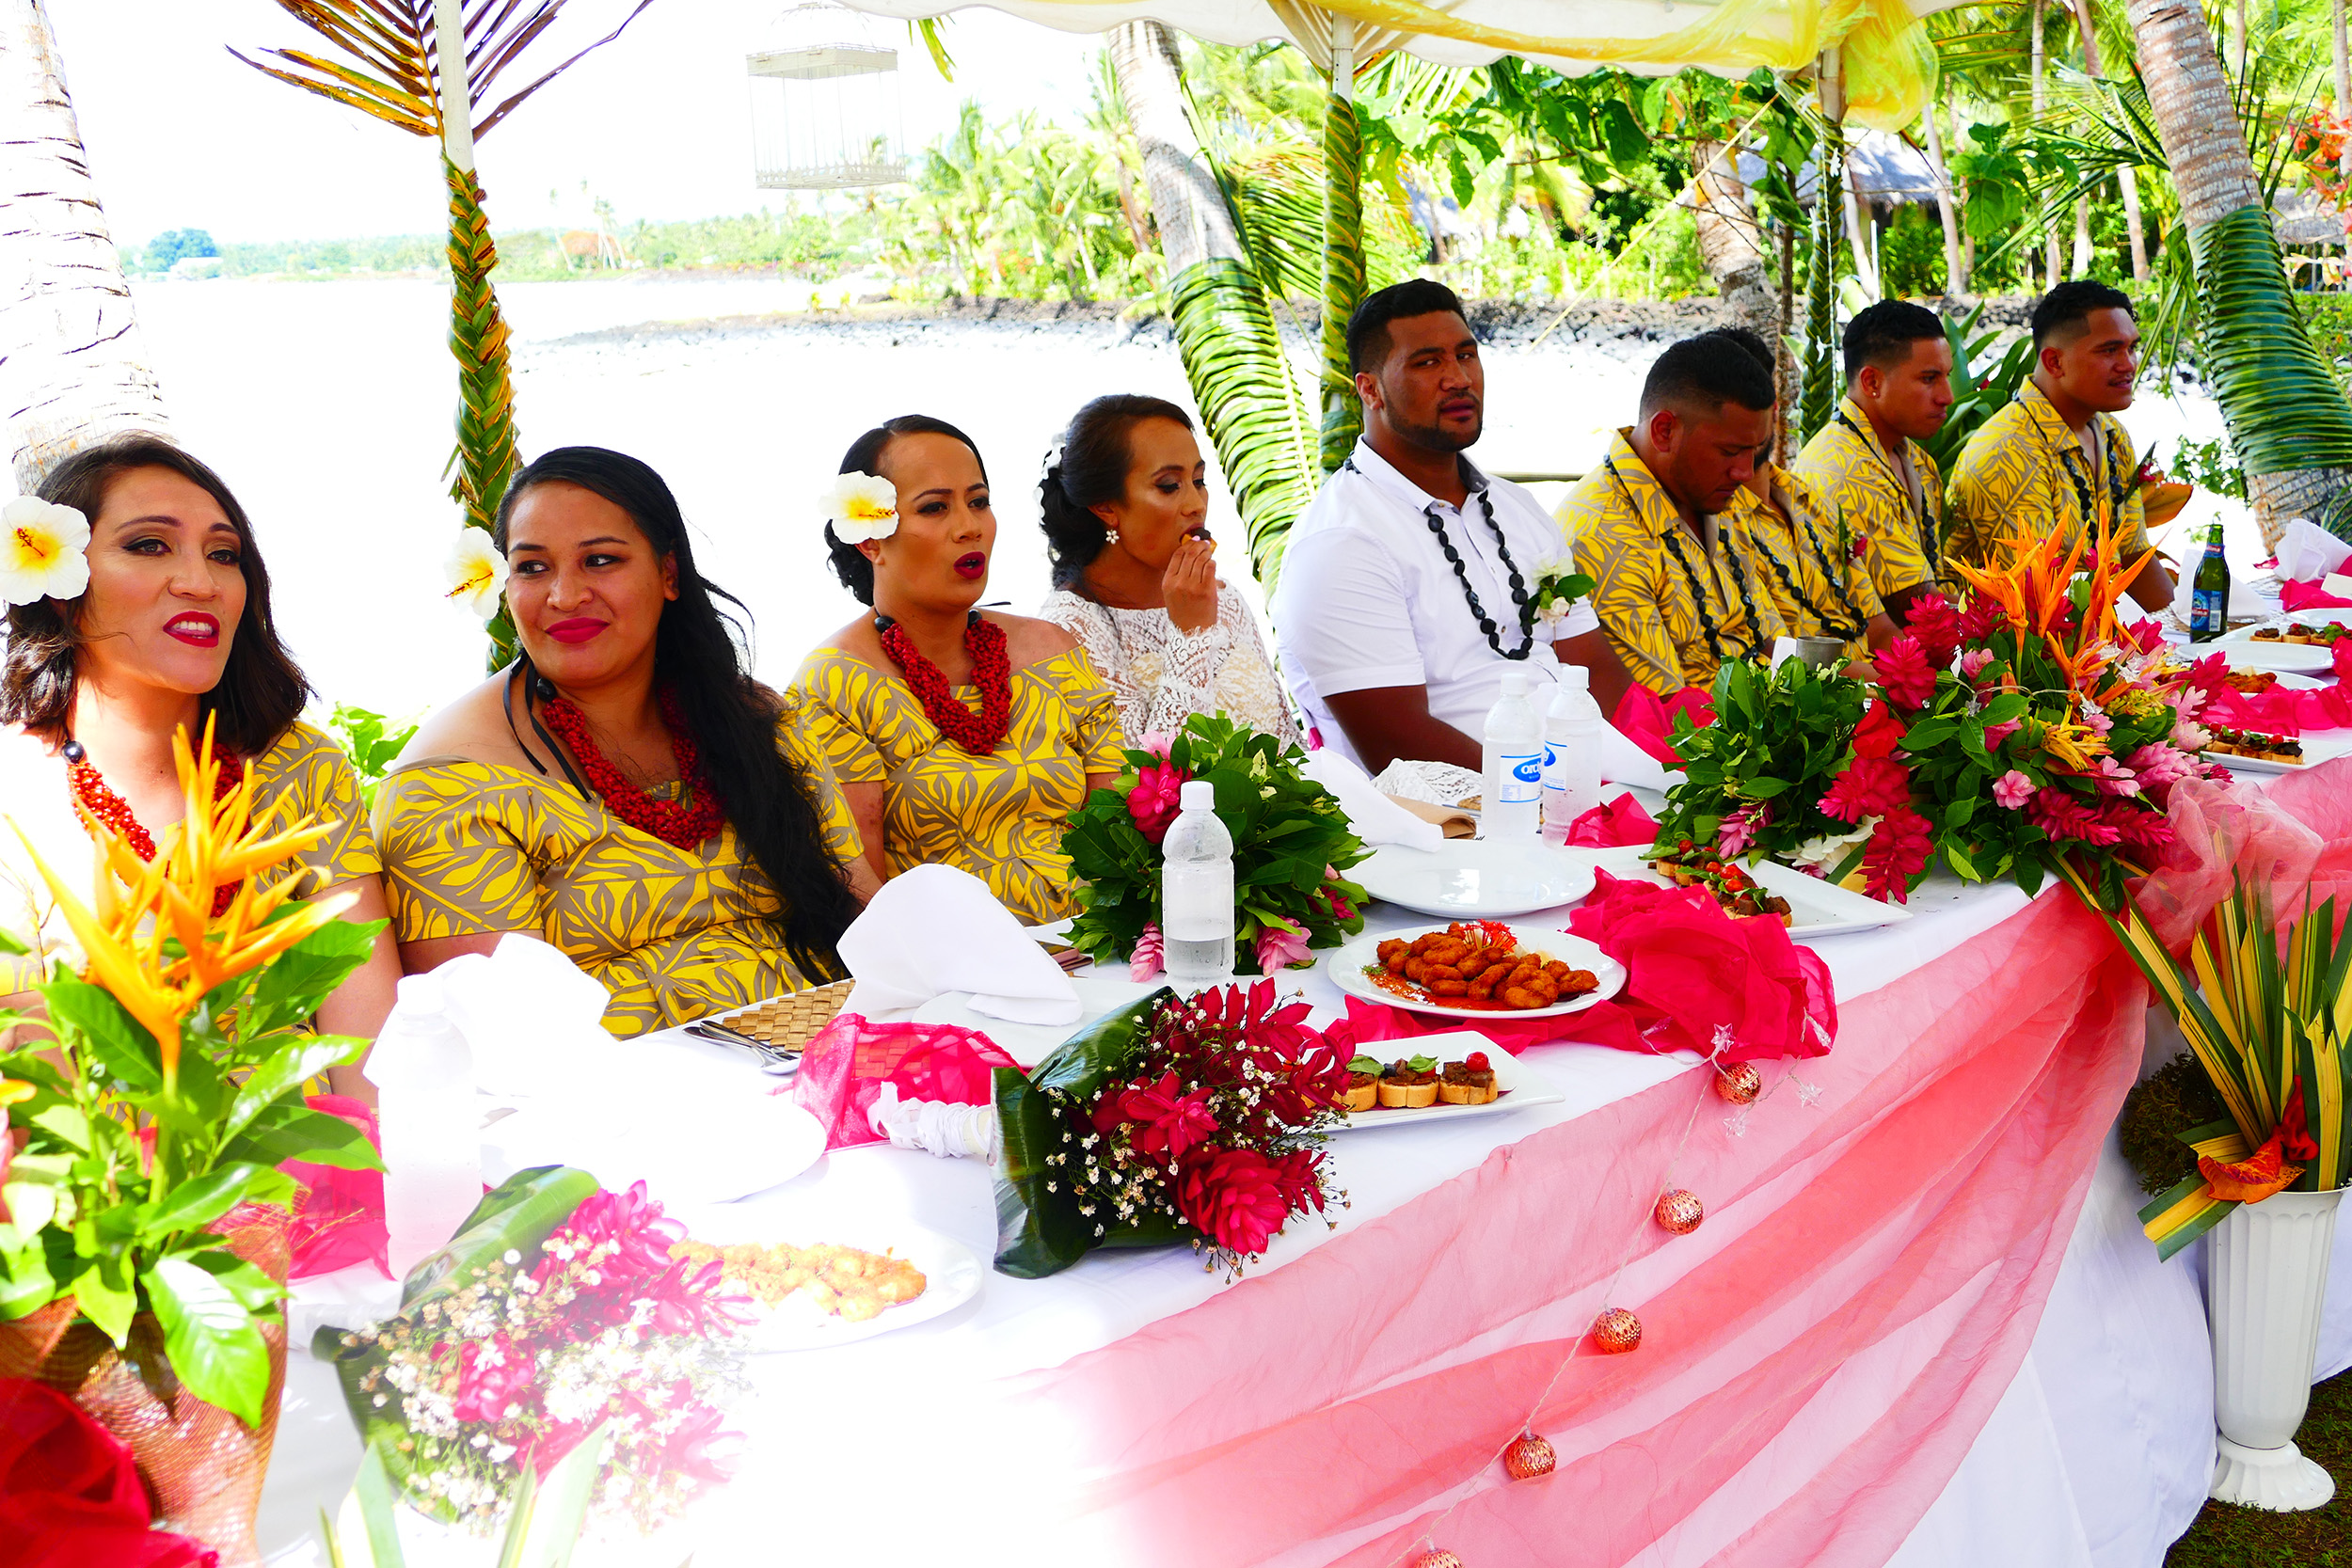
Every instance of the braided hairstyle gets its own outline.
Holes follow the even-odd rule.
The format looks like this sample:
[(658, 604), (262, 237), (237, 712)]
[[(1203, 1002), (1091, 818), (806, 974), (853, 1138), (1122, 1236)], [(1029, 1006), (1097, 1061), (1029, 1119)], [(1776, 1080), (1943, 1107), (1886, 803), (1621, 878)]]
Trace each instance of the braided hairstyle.
[(1090, 508), (1120, 500), (1126, 495), (1133, 464), (1133, 431), (1142, 421), (1154, 419), (1171, 420), (1190, 433), (1195, 428), (1189, 414), (1170, 401), (1142, 394), (1109, 394), (1090, 400), (1074, 415), (1061, 439), (1059, 451), (1049, 460), (1039, 485), (1041, 524), (1052, 562), (1052, 581), (1057, 588), (1071, 589), (1109, 541), (1107, 528)]

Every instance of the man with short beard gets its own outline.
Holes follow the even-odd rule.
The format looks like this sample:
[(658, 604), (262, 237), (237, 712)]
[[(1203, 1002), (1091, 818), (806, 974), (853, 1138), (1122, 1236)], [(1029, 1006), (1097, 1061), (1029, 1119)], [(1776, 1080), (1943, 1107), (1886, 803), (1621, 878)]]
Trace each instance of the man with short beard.
[(1818, 492), (1836, 499), (1858, 565), (1866, 567), (1888, 613), (1902, 622), (1913, 599), (1933, 592), (1942, 572), (1943, 496), (1940, 471), (1921, 442), (1942, 429), (1952, 402), (1953, 352), (1937, 313), (1909, 301), (1884, 300), (1858, 311), (1845, 330), (1842, 346), (1848, 390), (1832, 420), (1806, 444), (1793, 470)]
[(1570, 548), (1559, 527), (1522, 486), (1481, 473), (1463, 454), (1482, 434), (1484, 380), (1477, 342), (1454, 292), (1434, 280), (1409, 280), (1369, 295), (1351, 317), (1346, 344), (1363, 410), (1363, 436), (1291, 531), (1270, 610), (1284, 675), (1313, 736), (1375, 773), (1399, 757), (1480, 768), (1484, 723), (1508, 669), (1528, 668), (1548, 688), (1561, 661), (1587, 666), (1595, 696), (1609, 712), (1629, 685), (1586, 604), (1576, 604), (1554, 626), (1536, 613), (1536, 578), (1543, 566), (1566, 563)]
[(2058, 284), (2036, 305), (2029, 323), (2036, 357), (2031, 378), (1971, 436), (1959, 460), (1951, 484), (1947, 555), (1979, 565), (2004, 565), (2024, 546), (2056, 536), (2062, 549), (2095, 545), (2099, 518), (2106, 518), (2122, 562), (2143, 562), (2128, 585), (2130, 595), (2147, 610), (2161, 611), (2172, 601), (2173, 580), (2151, 549), (2134, 447), (2117, 414), (2134, 403), (2139, 337), (2130, 297), (2106, 284), (2078, 279)]
[(1708, 333), (1673, 344), (1654, 362), (1643, 388), (1639, 423), (1619, 430), (1605, 459), (1573, 489), (1565, 513), (1581, 569), (1596, 579), (1595, 604), (1606, 637), (1633, 679), (1663, 699), (1687, 687), (1709, 689), (1724, 660), (1770, 654), (1788, 629), (1762, 578), (1769, 567), (1742, 522), (1735, 500), (1755, 473), (1756, 454), (1772, 440), (1776, 394), (1772, 377), (1740, 342), (1721, 333)]

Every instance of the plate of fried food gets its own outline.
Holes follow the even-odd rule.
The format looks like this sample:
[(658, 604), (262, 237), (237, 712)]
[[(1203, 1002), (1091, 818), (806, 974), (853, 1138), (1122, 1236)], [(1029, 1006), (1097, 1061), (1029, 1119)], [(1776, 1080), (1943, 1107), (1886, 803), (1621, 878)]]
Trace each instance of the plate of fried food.
[(1496, 1113), (1563, 1101), (1565, 1096), (1540, 1073), (1473, 1030), (1462, 1028), (1382, 1043), (1381, 1049), (1408, 1053), (1392, 1060), (1363, 1053), (1350, 1062), (1350, 1084), (1343, 1104), (1348, 1118), (1331, 1131), (1346, 1131)]
[(1532, 1020), (1578, 1012), (1616, 992), (1626, 982), (1626, 971), (1591, 942), (1557, 931), (1482, 920), (1387, 935), (1366, 934), (1341, 946), (1327, 961), (1327, 975), (1342, 991), (1374, 1003), (1403, 1006), (1414, 1011), (1470, 1019), (1497, 1016)]
[(960, 1243), (918, 1227), (892, 1225), (887, 1235), (866, 1234), (868, 1227), (850, 1226), (837, 1240), (818, 1239), (818, 1227), (797, 1226), (794, 1239), (776, 1240), (780, 1223), (755, 1211), (721, 1206), (698, 1211), (688, 1221), (689, 1238), (672, 1246), (673, 1257), (720, 1263), (727, 1290), (749, 1298), (752, 1321), (743, 1332), (748, 1348), (755, 1354), (822, 1349), (862, 1339), (939, 1317), (977, 1294), (987, 1272), (977, 1258)]

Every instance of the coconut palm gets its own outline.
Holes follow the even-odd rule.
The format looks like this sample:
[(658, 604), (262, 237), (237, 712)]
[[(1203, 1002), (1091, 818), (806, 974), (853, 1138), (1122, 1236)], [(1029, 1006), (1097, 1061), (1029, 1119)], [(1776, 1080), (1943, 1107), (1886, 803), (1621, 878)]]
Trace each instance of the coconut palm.
[(2150, 110), (2173, 176), (2198, 281), (2202, 362), (2242, 464), (2266, 544), (2274, 544), (2288, 516), (2322, 514), (2330, 499), (2352, 483), (2352, 410), (2315, 347), (2291, 292), (2265, 196), (2204, 16), (2189, 0), (2127, 0)]
[[(488, 530), (516, 465), (517, 449), (505, 326), (491, 281), (497, 260), (474, 165), (474, 143), (581, 57), (617, 38), (653, 1), (639, 0), (609, 33), (538, 75), (484, 114), (476, 113), (495, 82), (555, 24), (568, 0), (276, 0), (280, 8), (332, 46), (326, 55), (280, 48), (256, 51), (276, 64), (229, 51), (265, 74), (438, 144), (449, 198), (449, 259), (453, 279), (450, 345), (459, 363), (460, 393), (452, 497), (463, 506), (465, 526)], [(492, 668), (507, 663), (514, 652), (512, 624), (502, 608), (489, 626)]]
[(1, 267), (14, 283), (0, 315), (0, 410), (10, 425), (12, 460), (19, 487), (29, 491), (51, 464), (77, 447), (121, 429), (166, 427), (161, 396), (146, 358), (131, 299), (86, 161), (56, 45), (43, 0), (0, 0), (0, 98), (10, 131), (0, 141), (0, 175), (8, 214)]

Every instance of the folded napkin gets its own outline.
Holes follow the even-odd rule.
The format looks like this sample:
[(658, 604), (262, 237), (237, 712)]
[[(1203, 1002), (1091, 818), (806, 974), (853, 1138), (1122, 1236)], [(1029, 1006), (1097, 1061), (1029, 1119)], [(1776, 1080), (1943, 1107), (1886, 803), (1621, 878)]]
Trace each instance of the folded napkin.
[(1636, 845), (1645, 847), (1655, 842), (1659, 824), (1630, 793), (1622, 793), (1614, 799), (1583, 813), (1570, 823), (1565, 841), (1570, 847), (1611, 847)]
[(2307, 610), (2352, 608), (2352, 578), (2332, 573), (2318, 581), (2287, 579), (2280, 582), (2280, 610), (2289, 612)]
[[(611, 999), (604, 987), (554, 946), (520, 933), (507, 933), (489, 955), (471, 954), (453, 958), (430, 973), (438, 983), (439, 1008), (470, 1046), (475, 1085), (485, 1094), (517, 1097), (559, 1095), (586, 1084), (611, 1088), (629, 1065), (623, 1048), (599, 1022)], [(400, 1006), (408, 1006), (407, 981)]]
[(1421, 818), (1378, 790), (1363, 768), (1330, 748), (1310, 752), (1300, 768), (1303, 774), (1336, 796), (1357, 836), (1369, 846), (1394, 845), (1432, 851), (1440, 847), (1446, 834), (1438, 824)]
[[(993, 1124), (993, 1116), (952, 1118), (945, 1110), (993, 1112), (994, 1070), (1016, 1068), (1013, 1058), (980, 1032), (945, 1024), (912, 1022), (877, 1024), (846, 1010), (810, 1042), (789, 1094), (815, 1121), (828, 1149), (887, 1142), (949, 1156), (958, 1145), (948, 1132), (964, 1132), (962, 1152), (985, 1154), (985, 1149), (972, 1149), (970, 1134)], [(900, 1142), (898, 1131), (913, 1132), (913, 1142)], [(954, 1127), (922, 1125), (954, 1120)], [(921, 1136), (926, 1131), (941, 1134), (934, 1140)], [(928, 1108), (906, 1116), (906, 1107)]]
[(857, 983), (843, 1009), (873, 1017), (917, 1006), (945, 991), (971, 991), (974, 1011), (1016, 1022), (1065, 1026), (1078, 1022), (1082, 1007), (1069, 978), (977, 878), (951, 866), (916, 865), (888, 881), (839, 939), (836, 951)]
[[(1695, 726), (1711, 725), (1715, 717), (1708, 692), (1686, 687), (1665, 701), (1645, 688), (1633, 686), (1621, 700), (1611, 721), (1616, 736), (1654, 761), (1660, 768), (1658, 780), (1664, 780), (1663, 769), (1679, 769), (1679, 760), (1667, 742), (1673, 731), (1675, 716), (1687, 711)], [(1625, 767), (1632, 760), (1618, 755), (1618, 749), (1611, 747), (1604, 737), (1603, 778), (1640, 787), (1664, 788), (1666, 784), (1634, 776), (1631, 772), (1612, 772), (1613, 760)]]
[(2352, 556), (2352, 543), (2336, 537), (2306, 518), (2291, 518), (2280, 536), (2277, 551), (2277, 574), (2281, 579), (2293, 581), (2315, 581), (2341, 570)]
[[(2260, 694), (2241, 693), (2217, 681), (2209, 687), (2210, 698), (2197, 716), (2199, 721), (2267, 735), (2296, 737), (2307, 732), (2352, 727), (2352, 639), (2338, 642), (2331, 652), (2336, 684), (2313, 689), (2293, 689), (2280, 685)], [(2226, 657), (2217, 654), (2200, 664), (2201, 673), (2213, 661)]]

